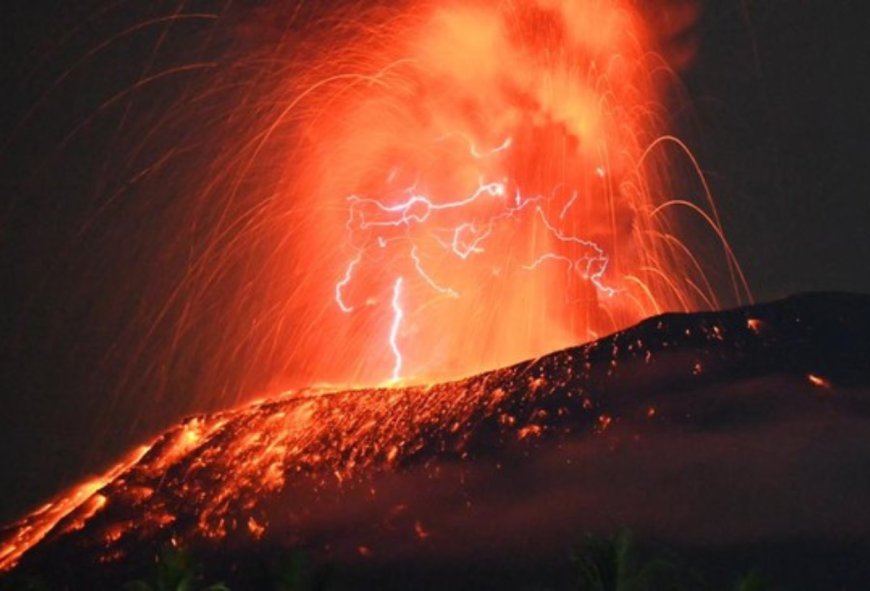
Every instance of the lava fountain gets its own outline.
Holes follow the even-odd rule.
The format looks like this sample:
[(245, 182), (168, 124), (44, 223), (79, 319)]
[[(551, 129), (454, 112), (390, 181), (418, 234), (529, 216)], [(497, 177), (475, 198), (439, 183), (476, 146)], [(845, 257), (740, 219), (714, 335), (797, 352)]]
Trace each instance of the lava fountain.
[[(290, 381), (364, 384), (452, 378), (515, 362), (617, 330), (663, 310), (689, 311), (720, 307), (715, 266), (697, 259), (685, 242), (675, 210), (690, 210), (721, 243), (719, 269), (729, 271), (737, 303), (750, 297), (726, 241), (702, 177), (685, 145), (669, 134), (665, 94), (674, 72), (655, 49), (659, 31), (633, 2), (610, 0), (539, 0), (527, 2), (422, 2), (396, 9), (354, 7), (354, 18), (341, 18), (315, 48), (295, 49), (302, 57), (283, 76), (260, 85), (258, 106), (240, 106), (260, 122), (214, 165), (215, 174), (199, 199), (243, 199), (254, 204), (241, 220), (223, 222), (202, 259), (186, 278), (195, 293), (210, 290), (221, 266), (247, 264), (253, 243), (262, 249), (255, 270), (225, 293), (233, 342), (242, 342), (252, 371), (270, 370)], [(697, 13), (696, 4), (677, 11), (689, 25)], [(697, 205), (685, 193), (702, 194)]]

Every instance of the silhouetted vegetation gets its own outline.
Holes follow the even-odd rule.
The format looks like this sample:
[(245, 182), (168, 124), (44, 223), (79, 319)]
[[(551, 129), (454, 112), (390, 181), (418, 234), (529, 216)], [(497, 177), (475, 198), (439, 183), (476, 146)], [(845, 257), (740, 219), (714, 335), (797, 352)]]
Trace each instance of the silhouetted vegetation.
[[(572, 558), (577, 578), (576, 591), (687, 591), (707, 588), (697, 574), (689, 569), (680, 567), (675, 557), (666, 559), (660, 556), (641, 557), (630, 530), (623, 529), (609, 536), (588, 536), (573, 549)], [(766, 591), (760, 575), (753, 573), (740, 579), (733, 591)]]
[(330, 576), (331, 571), (328, 567), (315, 570), (312, 565), (308, 555), (304, 550), (296, 549), (283, 556), (278, 560), (266, 564), (268, 582), (267, 586), (270, 591), (321, 591), (326, 589)]
[(202, 565), (195, 563), (188, 551), (171, 546), (165, 546), (158, 554), (155, 571), (149, 579), (137, 580), (128, 583), (123, 587), (124, 591), (229, 591), (228, 587), (222, 583), (216, 583), (206, 584)]
[[(728, 590), (706, 585), (699, 574), (681, 563), (677, 556), (657, 548), (640, 548), (630, 530), (623, 529), (609, 535), (588, 535), (572, 548), (571, 559), (575, 575), (575, 590), (580, 591), (764, 591), (768, 589), (759, 574), (753, 572), (741, 578)], [(252, 588), (265, 591), (324, 591), (332, 579), (332, 571), (327, 567), (315, 568), (305, 550), (295, 549), (248, 567), (255, 572), (237, 571), (239, 579), (249, 581), (237, 587), (220, 582), (204, 564), (192, 556), (189, 550), (167, 545), (157, 553), (152, 569), (144, 571), (141, 577), (120, 586), (123, 591), (235, 591)], [(69, 581), (49, 581), (33, 573), (13, 573), (0, 580), (0, 589), (19, 591), (54, 591), (71, 588)]]
[(676, 578), (677, 570), (671, 562), (656, 557), (642, 562), (637, 554), (632, 533), (625, 529), (610, 536), (601, 537), (588, 535), (584, 541), (575, 547), (572, 558), (577, 574), (577, 591), (639, 591), (656, 590), (667, 591), (681, 589)]
[(734, 587), (734, 591), (764, 591), (767, 589), (760, 575), (753, 572), (741, 579)]

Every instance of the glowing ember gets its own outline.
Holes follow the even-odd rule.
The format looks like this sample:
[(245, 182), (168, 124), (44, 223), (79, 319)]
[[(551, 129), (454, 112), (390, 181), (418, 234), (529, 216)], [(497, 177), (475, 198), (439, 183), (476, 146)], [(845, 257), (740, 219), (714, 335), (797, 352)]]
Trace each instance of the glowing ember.
[(831, 387), (830, 382), (825, 378), (821, 376), (811, 373), (806, 375), (808, 380), (812, 385), (818, 387), (828, 389)]

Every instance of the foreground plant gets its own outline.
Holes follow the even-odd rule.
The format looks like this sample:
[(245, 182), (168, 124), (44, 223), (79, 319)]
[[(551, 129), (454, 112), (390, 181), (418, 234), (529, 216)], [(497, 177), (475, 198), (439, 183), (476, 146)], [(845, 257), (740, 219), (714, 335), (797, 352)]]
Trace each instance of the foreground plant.
[(632, 533), (626, 528), (611, 536), (599, 537), (589, 535), (584, 541), (575, 547), (572, 558), (576, 570), (578, 591), (666, 591), (679, 589), (675, 567), (670, 562), (660, 559), (639, 561)]
[(742, 578), (734, 587), (734, 591), (765, 591), (766, 588), (760, 575), (753, 572)]
[(124, 591), (230, 591), (228, 587), (222, 583), (203, 584), (204, 578), (201, 565), (195, 563), (187, 551), (170, 546), (162, 548), (158, 555), (156, 572), (152, 581), (138, 580), (130, 582), (124, 586)]

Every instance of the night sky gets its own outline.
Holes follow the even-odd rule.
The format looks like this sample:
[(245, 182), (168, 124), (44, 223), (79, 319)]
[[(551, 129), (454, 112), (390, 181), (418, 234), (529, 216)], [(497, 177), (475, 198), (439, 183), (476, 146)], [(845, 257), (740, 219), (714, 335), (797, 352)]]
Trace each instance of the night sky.
[[(131, 104), (102, 113), (67, 141), (63, 139), (117, 88), (141, 75), (158, 38), (143, 34), (92, 60), (52, 91), (51, 83), (101, 39), (149, 16), (169, 13), (168, 3), (129, 2), (129, 13), (92, 22), (85, 19), (106, 1), (85, 2), (12, 2), (3, 8), (0, 168), (4, 207), (0, 208), (0, 338), (2, 410), (0, 417), (0, 519), (4, 520), (123, 452), (130, 445), (194, 409), (184, 403), (185, 384), (195, 377), (172, 376), (176, 396), (158, 404), (147, 398), (148, 383), (123, 391), (119, 359), (136, 369), (137, 359), (127, 360), (143, 327), (129, 327), (130, 312), (155, 293), (144, 282), (162, 264), (170, 274), (173, 261), (152, 260), (146, 237), (160, 238), (161, 215), (172, 215), (172, 202), (115, 204), (107, 196), (136, 193), (122, 173), (124, 142), (140, 133), (137, 113), (159, 113), (161, 105), (183, 96), (184, 88), (174, 81), (140, 94)], [(870, 291), (870, 232), (868, 123), (866, 2), (858, 1), (724, 1), (707, 3), (700, 27), (701, 51), (683, 80), (694, 108), (677, 122), (709, 177), (725, 229), (758, 300), (769, 300), (804, 290)], [(160, 54), (198, 58), (176, 38), (171, 38)], [(244, 51), (245, 39), (211, 39), (209, 47)], [(259, 2), (236, 3), (227, 14), (243, 21)], [(192, 46), (201, 47), (209, 25), (189, 23)], [(188, 11), (215, 11), (223, 2), (188, 2)]]

